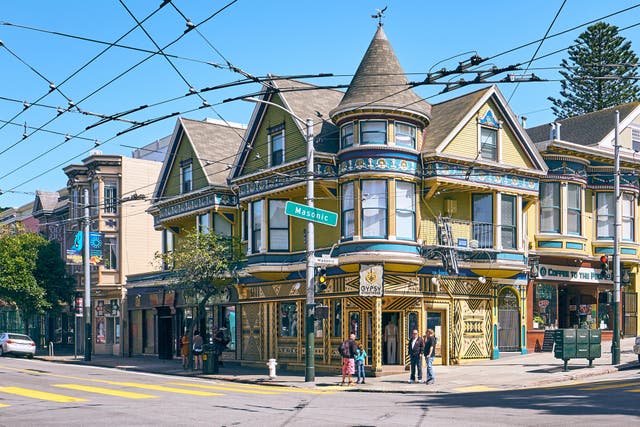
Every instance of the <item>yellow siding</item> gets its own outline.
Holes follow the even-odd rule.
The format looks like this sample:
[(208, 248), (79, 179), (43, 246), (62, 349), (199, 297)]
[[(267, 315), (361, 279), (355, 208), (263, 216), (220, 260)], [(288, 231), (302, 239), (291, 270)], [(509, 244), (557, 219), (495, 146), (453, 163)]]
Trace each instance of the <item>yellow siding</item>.
[(479, 137), (477, 120), (483, 117), (490, 108), (496, 120), (504, 123), (501, 131), (501, 142), (500, 146), (501, 154), (501, 159), (500, 163), (521, 168), (531, 168), (533, 166), (524, 151), (521, 144), (517, 139), (511, 129), (504, 125), (506, 122), (493, 102), (490, 101), (481, 107), (478, 114), (473, 116), (464, 126), (461, 130), (445, 148), (443, 153), (461, 157), (466, 157), (474, 160), (477, 154)]
[[(242, 174), (250, 174), (265, 169), (269, 167), (268, 161), (269, 157), (268, 148), (268, 128), (285, 122), (285, 163), (301, 158), (306, 157), (306, 145), (305, 136), (301, 133), (297, 123), (288, 113), (274, 106), (267, 106), (265, 115), (255, 136), (252, 150), (248, 155)], [(275, 95), (270, 101), (284, 106), (279, 96)]]

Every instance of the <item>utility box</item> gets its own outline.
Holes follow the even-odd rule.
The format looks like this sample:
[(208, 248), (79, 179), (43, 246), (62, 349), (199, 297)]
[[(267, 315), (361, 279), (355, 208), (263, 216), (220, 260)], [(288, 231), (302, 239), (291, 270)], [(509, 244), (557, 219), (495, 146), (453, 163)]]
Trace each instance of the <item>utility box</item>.
[(564, 371), (567, 371), (567, 365), (569, 359), (576, 358), (584, 358), (589, 360), (589, 367), (592, 367), (592, 363), (595, 358), (601, 357), (601, 331), (598, 329), (557, 329), (554, 335), (554, 357), (564, 361)]

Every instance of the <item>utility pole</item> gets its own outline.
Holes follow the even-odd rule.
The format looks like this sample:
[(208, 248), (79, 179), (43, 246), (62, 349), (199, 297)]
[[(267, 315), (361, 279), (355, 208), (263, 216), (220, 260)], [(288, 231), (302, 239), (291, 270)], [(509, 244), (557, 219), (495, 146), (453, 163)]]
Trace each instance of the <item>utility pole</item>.
[(619, 142), (619, 111), (616, 111), (615, 116), (614, 159), (614, 196), (615, 202), (614, 206), (615, 215), (613, 253), (614, 292), (613, 313), (613, 332), (611, 352), (612, 356), (612, 364), (616, 365), (620, 363), (620, 283), (620, 269), (621, 267), (619, 241), (621, 224), (620, 193), (620, 164), (619, 153), (620, 149)]
[[(310, 220), (307, 223), (307, 242), (306, 273), (306, 304), (305, 311), (306, 339), (305, 382), (315, 382), (315, 265), (314, 261), (315, 253), (314, 222)], [(313, 129), (313, 120), (309, 118), (306, 121), (307, 156), (307, 187), (306, 191), (307, 205), (310, 209), (314, 209), (314, 152)]]
[(83, 237), (84, 253), (83, 261), (85, 293), (83, 314), (84, 314), (85, 334), (84, 361), (91, 361), (92, 345), (92, 339), (91, 332), (92, 328), (91, 321), (91, 314), (90, 265), (90, 214), (89, 189), (85, 187), (84, 192), (84, 233)]

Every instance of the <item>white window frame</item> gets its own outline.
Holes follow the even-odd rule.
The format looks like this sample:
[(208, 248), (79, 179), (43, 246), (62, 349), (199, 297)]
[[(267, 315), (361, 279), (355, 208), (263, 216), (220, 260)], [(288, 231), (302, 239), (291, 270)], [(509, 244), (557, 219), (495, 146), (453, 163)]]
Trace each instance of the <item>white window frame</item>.
[(180, 194), (185, 194), (191, 192), (193, 189), (193, 173), (192, 162), (190, 161), (187, 163), (185, 163), (180, 166)]
[[(567, 234), (582, 236), (582, 187), (580, 184), (572, 183), (567, 183), (566, 200), (566, 216), (567, 214), (566, 226)], [(571, 193), (572, 195), (572, 189), (577, 189), (577, 200), (572, 200)], [(576, 221), (571, 221), (573, 217)]]
[[(387, 136), (388, 122), (385, 120), (360, 120), (359, 123), (359, 141), (360, 145), (387, 145)], [(365, 138), (365, 135), (370, 135), (383, 135), (383, 141), (379, 142), (375, 141), (370, 141)], [(380, 130), (367, 130), (368, 125), (377, 125), (382, 124), (384, 128), (384, 131)]]
[(264, 201), (261, 199), (251, 203), (251, 253), (255, 254), (262, 252), (262, 246), (263, 238), (262, 234), (263, 228), (263, 213)]
[(621, 217), (622, 221), (621, 232), (621, 240), (631, 242), (635, 242), (635, 212), (636, 200), (633, 194), (627, 193), (622, 193), (621, 198)]
[(103, 184), (103, 212), (110, 214), (117, 214), (118, 210), (118, 182), (111, 180), (106, 180)]
[(290, 242), (289, 216), (285, 214), (285, 210), (286, 200), (282, 199), (268, 199), (269, 215), (269, 251), (282, 252), (289, 252)]
[[(373, 239), (378, 238), (386, 239), (388, 236), (388, 181), (381, 179), (376, 180), (361, 180), (361, 212), (362, 216), (361, 221), (361, 234), (363, 238)], [(383, 233), (369, 234), (370, 230), (376, 228)]]
[(341, 191), (342, 196), (341, 199), (341, 217), (342, 239), (353, 239), (355, 232), (355, 184), (353, 180), (342, 184)]
[[(479, 132), (479, 141), (478, 152), (481, 159), (488, 160), (499, 162), (499, 149), (500, 129), (488, 126), (482, 125), (481, 124)], [(495, 145), (493, 145), (493, 149), (489, 151), (485, 149), (487, 146), (485, 138), (484, 132), (490, 132), (495, 135)]]
[(343, 125), (340, 130), (341, 134), (340, 140), (341, 148), (348, 148), (353, 146), (355, 142), (355, 126), (354, 122), (350, 122)]
[[(417, 126), (404, 122), (400, 122), (398, 121), (394, 123), (394, 137), (395, 145), (399, 147), (403, 147), (407, 148), (416, 149), (416, 144)], [(403, 142), (403, 138), (408, 138), (409, 142), (408, 144)], [(403, 128), (407, 128), (404, 133), (399, 130)]]
[(596, 204), (596, 240), (606, 240), (613, 239), (615, 219), (615, 197), (614, 193), (609, 191), (610, 192), (597, 192), (595, 195), (596, 201), (595, 206)]
[(108, 237), (104, 236), (103, 249), (104, 268), (107, 270), (118, 270), (118, 237)]
[[(500, 196), (500, 244), (502, 249), (515, 250), (518, 248), (518, 215), (517, 202), (518, 198), (514, 195), (502, 194)], [(511, 210), (512, 222), (507, 224), (505, 221), (504, 209), (510, 205)], [(511, 238), (507, 245), (505, 245), (505, 240), (508, 236), (507, 231), (511, 232)]]
[[(283, 126), (282, 130), (271, 133), (268, 134), (269, 160), (269, 166), (276, 166), (281, 165), (285, 163), (285, 131)], [(274, 156), (275, 158), (274, 145), (274, 138), (277, 142), (280, 138), (282, 142), (281, 157), (281, 161), (275, 164)]]
[[(395, 181), (396, 189), (395, 187), (396, 232), (396, 238), (399, 240), (406, 240), (415, 241), (416, 231), (416, 210), (415, 183), (406, 181)], [(411, 227), (404, 227), (409, 224)]]
[[(540, 206), (539, 225), (539, 231), (542, 233), (552, 233), (557, 234), (561, 233), (561, 186), (559, 182), (540, 182), (539, 199)], [(548, 214), (551, 213), (553, 218), (557, 221), (551, 221), (557, 224), (557, 228), (553, 228), (543, 229), (544, 222), (543, 217), (544, 213)], [(546, 188), (548, 186), (552, 187), (556, 190), (551, 194), (547, 195), (543, 194), (543, 187)], [(553, 196), (554, 194), (557, 200), (551, 200), (547, 197)]]

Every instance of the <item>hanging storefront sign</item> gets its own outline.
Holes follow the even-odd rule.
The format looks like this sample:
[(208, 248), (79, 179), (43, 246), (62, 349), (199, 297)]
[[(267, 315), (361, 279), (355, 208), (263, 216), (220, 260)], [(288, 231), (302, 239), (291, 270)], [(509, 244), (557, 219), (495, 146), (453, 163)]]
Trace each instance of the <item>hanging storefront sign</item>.
[(546, 264), (540, 264), (539, 269), (538, 280), (572, 282), (595, 283), (611, 284), (611, 280), (602, 279), (599, 270), (593, 268), (577, 267), (562, 266)]
[(360, 273), (359, 294), (360, 296), (379, 297), (383, 296), (384, 289), (383, 286), (383, 265), (361, 265)]

